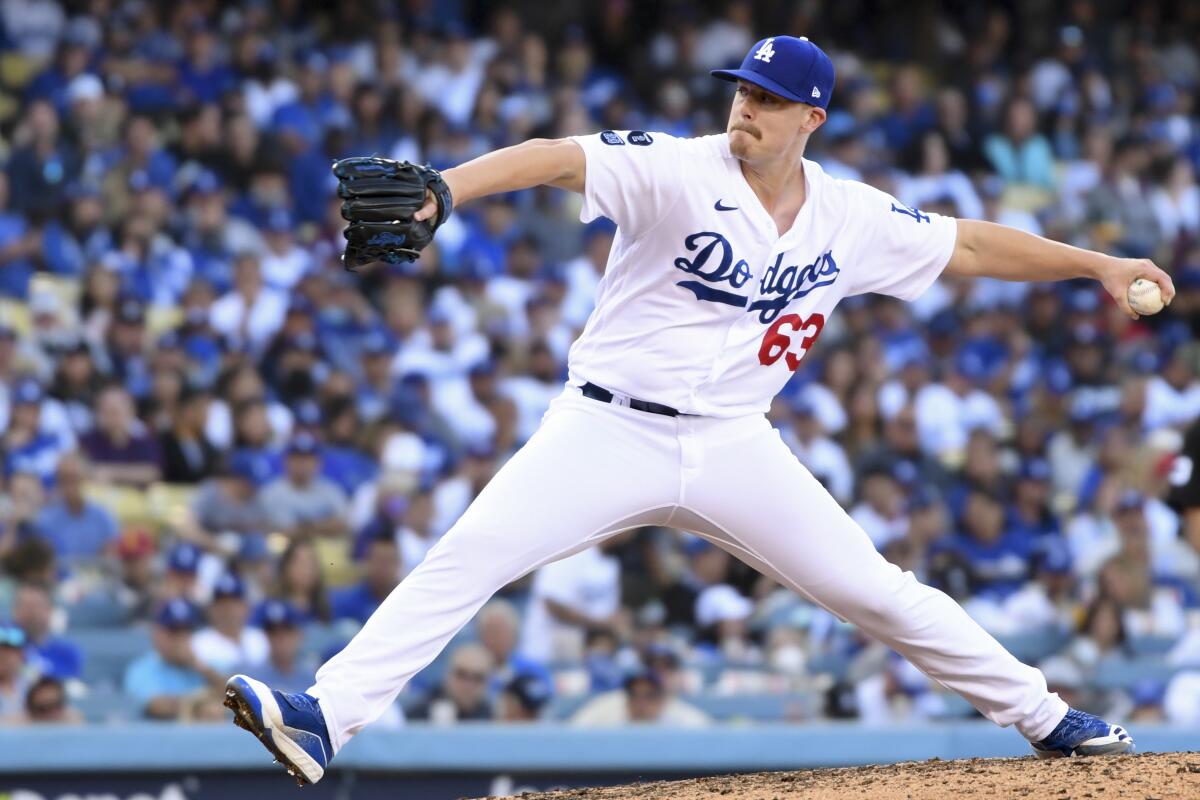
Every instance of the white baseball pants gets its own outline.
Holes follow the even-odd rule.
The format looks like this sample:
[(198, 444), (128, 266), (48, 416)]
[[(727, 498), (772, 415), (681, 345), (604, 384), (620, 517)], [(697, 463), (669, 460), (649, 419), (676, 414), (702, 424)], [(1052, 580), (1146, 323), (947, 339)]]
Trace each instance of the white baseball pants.
[(938, 683), (961, 694), (996, 725), (1014, 725), (1030, 741), (1046, 737), (1068, 710), (1037, 669), (1020, 663), (946, 595), (924, 585), (880, 556), (867, 536), (790, 451), (763, 415), (727, 419), (656, 415), (582, 397), (577, 389), (568, 388), (551, 406), (535, 436), (503, 466), (464, 515), (390, 595), (350, 643), (319, 670), (310, 693), (319, 699), (335, 750), (384, 712), (407, 682), (431, 661), (497, 590), (539, 566), (567, 556), (621, 530), (650, 524), (691, 530), (893, 648)]

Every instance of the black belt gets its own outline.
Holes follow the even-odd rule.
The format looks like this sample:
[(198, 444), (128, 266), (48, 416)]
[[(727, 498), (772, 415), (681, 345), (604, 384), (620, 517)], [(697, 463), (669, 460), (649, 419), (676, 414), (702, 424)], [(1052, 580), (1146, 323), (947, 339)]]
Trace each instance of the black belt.
[(679, 411), (669, 406), (652, 402), (629, 398), (628, 403), (624, 402), (625, 398), (618, 398), (610, 391), (587, 381), (582, 387), (582, 394), (588, 398), (607, 403), (616, 403), (620, 405), (627, 405), (634, 410), (661, 415), (673, 417), (680, 415)]

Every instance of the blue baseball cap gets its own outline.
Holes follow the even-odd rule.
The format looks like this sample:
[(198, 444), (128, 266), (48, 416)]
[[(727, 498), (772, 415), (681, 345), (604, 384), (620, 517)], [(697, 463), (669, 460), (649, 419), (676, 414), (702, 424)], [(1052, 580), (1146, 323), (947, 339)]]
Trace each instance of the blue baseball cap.
[(213, 587), (212, 596), (213, 601), (228, 598), (244, 599), (245, 595), (245, 587), (241, 579), (235, 573), (225, 573), (216, 582)]
[(775, 36), (758, 41), (748, 52), (739, 69), (711, 71), (714, 77), (731, 82), (741, 79), (789, 100), (809, 104), (824, 109), (828, 107), (835, 80), (834, 66), (827, 54), (805, 37)]
[(167, 568), (172, 571), (190, 574), (196, 574), (201, 555), (197, 547), (189, 542), (180, 542), (170, 552), (167, 559)]
[(176, 598), (167, 602), (160, 610), (156, 618), (157, 625), (173, 630), (190, 630), (195, 628), (199, 621), (199, 615), (195, 608), (188, 602), (180, 598)]
[(302, 622), (302, 615), (295, 605), (287, 601), (278, 599), (269, 599), (261, 605), (256, 616), (259, 627), (269, 631), (286, 627), (291, 628), (298, 627)]
[(287, 455), (316, 455), (319, 451), (320, 447), (320, 443), (318, 439), (310, 433), (303, 431), (293, 436), (287, 447)]
[(36, 379), (27, 377), (20, 380), (13, 389), (12, 402), (15, 405), (36, 405), (40, 403), (44, 396), (42, 388)]

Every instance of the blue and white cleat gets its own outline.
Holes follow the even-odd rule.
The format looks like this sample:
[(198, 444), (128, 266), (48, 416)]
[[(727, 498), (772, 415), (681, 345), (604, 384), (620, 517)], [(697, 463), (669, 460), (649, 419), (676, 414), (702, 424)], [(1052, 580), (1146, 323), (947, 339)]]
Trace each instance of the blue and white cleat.
[(254, 734), (260, 741), (301, 785), (314, 784), (322, 778), (333, 752), (325, 721), (316, 699), (307, 694), (296, 694), (274, 691), (261, 682), (240, 674), (228, 679), (224, 705), (233, 711), (236, 725)]
[(1135, 745), (1130, 735), (1120, 726), (1111, 725), (1097, 717), (1074, 709), (1069, 709), (1065, 717), (1046, 739), (1031, 744), (1037, 756), (1041, 758), (1056, 758), (1076, 756), (1113, 755), (1135, 752)]

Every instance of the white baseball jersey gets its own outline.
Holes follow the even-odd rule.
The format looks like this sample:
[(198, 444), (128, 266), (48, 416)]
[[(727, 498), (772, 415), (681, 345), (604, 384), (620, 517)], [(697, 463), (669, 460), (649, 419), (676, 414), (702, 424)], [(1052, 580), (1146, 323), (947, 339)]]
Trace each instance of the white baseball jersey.
[(910, 301), (923, 293), (948, 263), (956, 240), (956, 220), (907, 208), (889, 195), (865, 184), (831, 178), (813, 161), (803, 161), (808, 195), (791, 229), (782, 236), (743, 175), (724, 134), (684, 140), (658, 132), (608, 131), (575, 138), (587, 156), (582, 221), (606, 216), (619, 226), (594, 310), (569, 356), (570, 382), (577, 386), (589, 381), (614, 392), (675, 407), (682, 413), (723, 417), (765, 412), (819, 335), (826, 320), (843, 297), (876, 291)]

